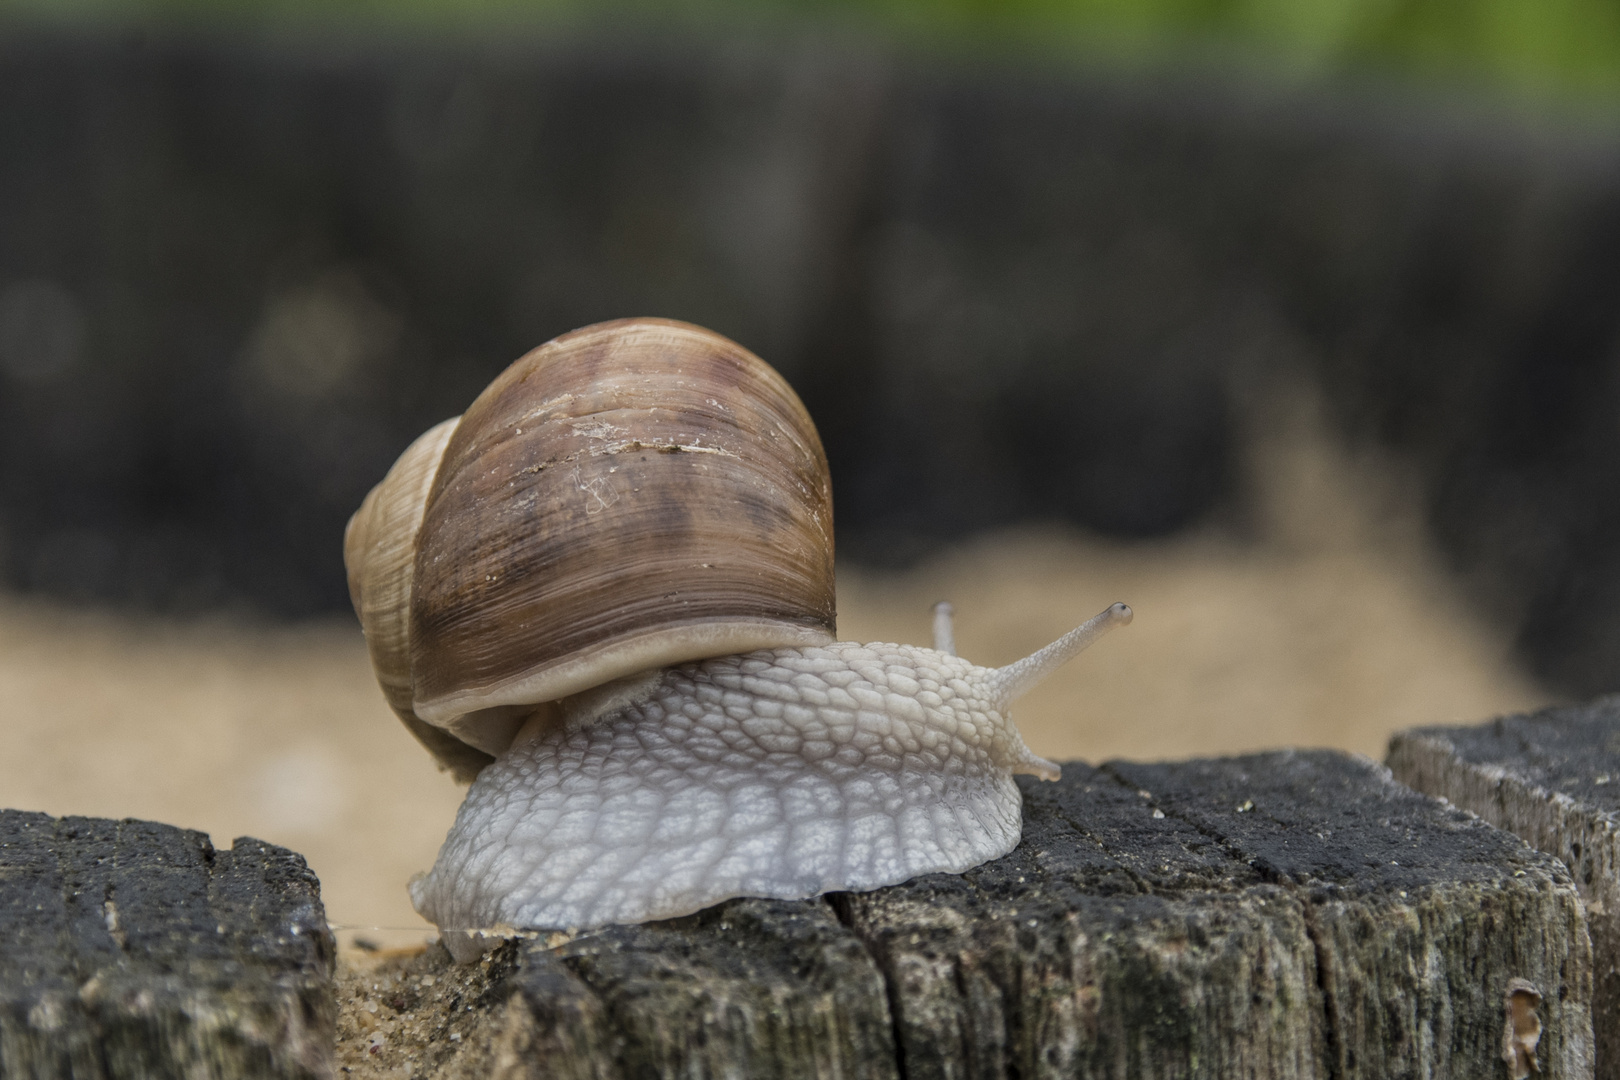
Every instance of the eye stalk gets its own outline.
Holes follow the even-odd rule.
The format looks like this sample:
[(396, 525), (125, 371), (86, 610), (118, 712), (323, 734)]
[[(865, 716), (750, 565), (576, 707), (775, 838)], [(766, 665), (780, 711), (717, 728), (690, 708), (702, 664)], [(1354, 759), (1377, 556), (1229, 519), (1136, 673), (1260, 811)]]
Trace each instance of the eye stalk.
[(1131, 608), (1123, 603), (1116, 603), (1034, 654), (996, 670), (994, 680), (997, 709), (1003, 711), (1058, 668), (1083, 651), (1109, 630), (1131, 623), (1133, 616)]
[(934, 650), (952, 656), (956, 655), (954, 636), (954, 607), (950, 602), (941, 601), (933, 607), (933, 626)]

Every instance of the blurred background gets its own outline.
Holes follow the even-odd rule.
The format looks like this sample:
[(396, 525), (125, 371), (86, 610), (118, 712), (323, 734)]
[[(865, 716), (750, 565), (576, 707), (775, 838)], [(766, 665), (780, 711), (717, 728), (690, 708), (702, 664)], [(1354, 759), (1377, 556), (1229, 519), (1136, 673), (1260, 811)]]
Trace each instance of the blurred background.
[(1620, 690), (1620, 158), (1620, 0), (815, 0), (568, 3), (560, 0), (0, 0), (0, 807), (154, 819), (293, 846), (321, 873), (332, 919), (350, 926), (413, 927), (403, 880), (429, 863), (461, 796), (383, 706), (349, 607), (339, 544), (345, 520), (412, 437), (463, 408), (511, 360), (558, 333), (603, 319), (648, 313), (698, 322), (739, 340), (787, 375), (819, 424), (835, 474), (841, 637), (926, 642), (932, 601), (956, 602), (960, 651), (983, 664), (1010, 662), (1119, 598), (1138, 616), (1018, 707), (1029, 744), (1053, 758), (1174, 757), (1294, 744), (1381, 753), (1389, 732)]

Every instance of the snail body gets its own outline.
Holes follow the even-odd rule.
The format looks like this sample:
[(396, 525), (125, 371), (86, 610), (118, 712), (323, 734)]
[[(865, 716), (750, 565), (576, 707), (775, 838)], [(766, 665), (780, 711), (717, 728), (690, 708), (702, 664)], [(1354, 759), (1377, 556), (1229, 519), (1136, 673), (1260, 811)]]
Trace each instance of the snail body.
[(1057, 779), (1059, 767), (1030, 753), (1006, 714), (1013, 699), (1131, 612), (1119, 603), (1034, 655), (1003, 668), (982, 668), (954, 655), (948, 610), (936, 612), (935, 647), (837, 642), (833, 636), (831, 500), (824, 455), (804, 407), (769, 366), (717, 334), (665, 320), (624, 320), (566, 334), (512, 365), (466, 413), (419, 438), (357, 512), (344, 541), (352, 592), (385, 696), (442, 765), (473, 783), (431, 871), (410, 884), (415, 907), (465, 950), (460, 931), (482, 927), (582, 928), (679, 916), (737, 895), (798, 898), (893, 884), (930, 871), (960, 872), (1011, 851), (1022, 829), (1016, 772)]
[(529, 728), (473, 784), (432, 871), (411, 884), (417, 910), (442, 927), (591, 927), (684, 915), (736, 895), (799, 899), (830, 891), (869, 890), (931, 872), (961, 872), (1012, 851), (1021, 836), (1021, 799), (1012, 775), (1023, 772), (1055, 781), (1059, 767), (1031, 753), (1005, 715), (1011, 699), (1110, 626), (1129, 619), (1129, 609), (1117, 604), (1070, 636), (1008, 669), (985, 669), (941, 650), (904, 645), (837, 642), (826, 646), (764, 650), (666, 668), (636, 701), (582, 722)]

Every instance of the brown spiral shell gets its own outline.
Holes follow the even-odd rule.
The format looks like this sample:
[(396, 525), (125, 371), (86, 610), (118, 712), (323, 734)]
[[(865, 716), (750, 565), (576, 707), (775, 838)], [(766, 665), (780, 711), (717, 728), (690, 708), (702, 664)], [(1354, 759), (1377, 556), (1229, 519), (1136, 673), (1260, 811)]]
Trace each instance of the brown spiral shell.
[(824, 451), (804, 406), (781, 376), (746, 349), (711, 331), (666, 319), (630, 319), (588, 326), (548, 342), (514, 363), (479, 396), (459, 421), (446, 421), (413, 443), (352, 519), (344, 542), (351, 592), (381, 685), (392, 706), (445, 766), (467, 778), (508, 745), (523, 719), (545, 704), (635, 673), (696, 659), (766, 648), (831, 642), (835, 627), (831, 491)]

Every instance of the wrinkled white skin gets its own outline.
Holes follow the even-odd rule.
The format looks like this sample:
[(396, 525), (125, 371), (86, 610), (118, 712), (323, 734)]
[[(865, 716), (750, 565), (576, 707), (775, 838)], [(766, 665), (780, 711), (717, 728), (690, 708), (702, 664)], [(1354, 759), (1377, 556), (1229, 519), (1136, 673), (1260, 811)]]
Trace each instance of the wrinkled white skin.
[(1118, 604), (1051, 647), (1004, 669), (984, 669), (944, 651), (904, 645), (836, 643), (828, 646), (766, 650), (683, 665), (650, 675), (629, 702), (609, 699), (607, 711), (575, 717), (563, 727), (532, 725), (472, 785), (431, 872), (411, 882), (416, 909), (447, 932), (494, 926), (581, 929), (679, 916), (736, 896), (803, 898), (830, 891), (874, 889), (930, 872), (961, 872), (1012, 851), (1021, 836), (1021, 798), (1011, 775), (1022, 772), (1057, 780), (1058, 767), (1030, 753), (1004, 713), (1010, 700), (1109, 627), (1129, 620), (1130, 609)]

